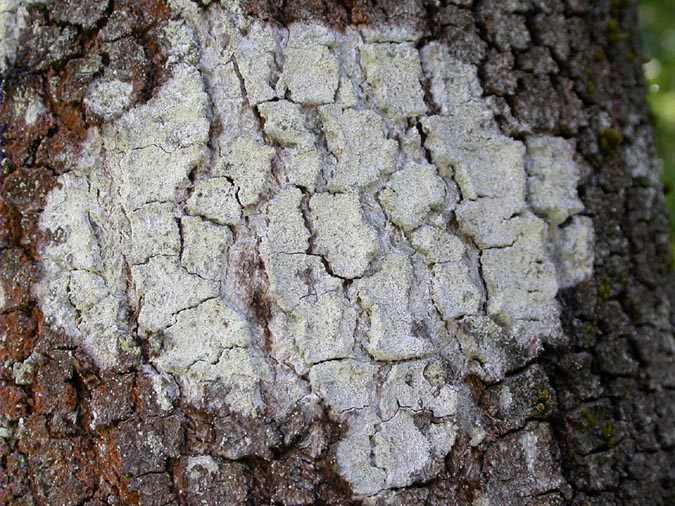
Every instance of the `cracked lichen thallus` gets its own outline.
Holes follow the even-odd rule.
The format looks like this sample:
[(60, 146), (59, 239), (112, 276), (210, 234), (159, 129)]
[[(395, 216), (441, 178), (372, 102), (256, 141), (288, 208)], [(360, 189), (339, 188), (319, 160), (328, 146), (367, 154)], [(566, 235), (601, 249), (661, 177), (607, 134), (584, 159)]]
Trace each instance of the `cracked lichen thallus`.
[[(44, 231), (67, 234), (43, 249), (45, 273), (39, 292), (41, 307), (51, 324), (79, 341), (101, 369), (115, 368), (121, 353), (141, 353), (137, 343), (158, 338), (149, 372), (168, 410), (177, 400), (209, 409), (227, 409), (257, 425), (282, 420), (295, 410), (317, 418), (323, 405), (346, 429), (336, 448), (338, 469), (357, 495), (366, 496), (432, 479), (462, 432), (477, 446), (485, 436), (484, 422), (462, 377), (470, 373), (492, 383), (540, 353), (542, 343), (563, 340), (556, 293), (591, 276), (593, 227), (576, 193), (578, 174), (572, 144), (559, 137), (530, 137), (521, 142), (501, 133), (483, 97), (475, 66), (453, 60), (440, 42), (421, 42), (421, 33), (407, 26), (336, 30), (318, 23), (296, 23), (284, 29), (220, 9), (208, 9), (212, 24), (175, 19), (163, 29), (169, 43), (168, 78), (148, 102), (130, 107), (127, 87), (99, 79), (87, 104), (104, 122), (88, 132), (79, 169), (59, 176), (59, 185), (50, 193), (39, 223)], [(521, 442), (531, 452), (544, 429), (532, 429)], [(220, 31), (206, 33), (216, 23)]]

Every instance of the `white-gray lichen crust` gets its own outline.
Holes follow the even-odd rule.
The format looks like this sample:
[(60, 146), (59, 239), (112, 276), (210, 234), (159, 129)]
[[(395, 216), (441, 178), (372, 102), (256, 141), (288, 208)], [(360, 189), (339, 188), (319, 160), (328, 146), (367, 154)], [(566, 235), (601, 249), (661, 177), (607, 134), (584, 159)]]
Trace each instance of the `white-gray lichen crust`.
[[(433, 479), (462, 432), (479, 445), (483, 434), (477, 410), (460, 379), (470, 372), (494, 384), (508, 372), (507, 344), (533, 359), (544, 343), (565, 339), (559, 320), (558, 291), (590, 278), (593, 264), (593, 225), (577, 195), (578, 172), (572, 143), (556, 137), (532, 137), (522, 142), (502, 134), (484, 101), (475, 66), (453, 60), (441, 44), (398, 40), (392, 27), (336, 30), (307, 22), (282, 28), (242, 16), (235, 4), (204, 9), (188, 1), (173, 3), (185, 22), (171, 24), (165, 37), (171, 44), (167, 79), (148, 101), (129, 109), (129, 86), (115, 81), (97, 82), (86, 101), (89, 112), (100, 116), (104, 126), (90, 131), (77, 169), (59, 176), (59, 185), (50, 194), (39, 224), (52, 240), (43, 250), (44, 276), (37, 293), (48, 324), (76, 340), (102, 370), (122, 367), (124, 354), (138, 354), (147, 342), (156, 388), (174, 381), (178, 388), (165, 398), (166, 410), (178, 400), (206, 409), (225, 409), (242, 417), (282, 419), (296, 408), (316, 415), (323, 409), (346, 428), (335, 449), (338, 468), (357, 496), (371, 496)], [(2, 2), (12, 7), (0, 16), (18, 15), (26, 2)], [(10, 33), (1, 50), (6, 54), (13, 40)]]

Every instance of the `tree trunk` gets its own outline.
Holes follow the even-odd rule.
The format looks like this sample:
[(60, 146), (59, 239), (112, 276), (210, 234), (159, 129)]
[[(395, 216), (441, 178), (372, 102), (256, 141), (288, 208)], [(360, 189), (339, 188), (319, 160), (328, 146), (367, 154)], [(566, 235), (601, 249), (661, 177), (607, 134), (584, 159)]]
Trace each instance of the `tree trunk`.
[(670, 251), (667, 218), (645, 103), (635, 6), (632, 0), (439, 0), (379, 1), (1, 0), (0, 7), (2, 186), (0, 205), (0, 503), (15, 505), (238, 505), (383, 504), (402, 505), (658, 505), (675, 501), (675, 346), (668, 289)]

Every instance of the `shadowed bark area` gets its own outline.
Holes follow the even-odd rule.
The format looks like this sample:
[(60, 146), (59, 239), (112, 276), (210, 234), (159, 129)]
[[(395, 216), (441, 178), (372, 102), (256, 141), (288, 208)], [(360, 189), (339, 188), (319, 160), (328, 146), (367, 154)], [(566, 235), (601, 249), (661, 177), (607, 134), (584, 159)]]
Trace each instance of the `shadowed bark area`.
[[(0, 241), (0, 503), (15, 505), (191, 504), (666, 505), (675, 501), (675, 364), (668, 223), (644, 94), (635, 2), (630, 0), (240, 1), (231, 13), (231, 29), (217, 1), (0, 1), (7, 64), (2, 67)], [(498, 160), (489, 167), (513, 165), (527, 182), (527, 204), (505, 217), (548, 230), (544, 256), (510, 256), (520, 239), (487, 237), (470, 228), (465, 205), (503, 197), (491, 192), (513, 173), (485, 181), (470, 172), (481, 151), (444, 159), (440, 126), (464, 121), (454, 108), (465, 100), (496, 121), (493, 131), (477, 120), (468, 133)], [(514, 310), (499, 290), (508, 285), (512, 276), (554, 280), (552, 301), (545, 300), (546, 286), (525, 287), (526, 303)], [(577, 265), (583, 240), (571, 234), (592, 221), (592, 277)], [(547, 174), (565, 162), (579, 172), (566, 194)], [(89, 236), (67, 250), (80, 222), (57, 213), (82, 207)], [(220, 318), (213, 350), (207, 334), (179, 348), (179, 337), (207, 328)], [(95, 278), (113, 274), (119, 291), (100, 296)], [(433, 60), (436, 49), (451, 60), (455, 78), (440, 77), (447, 69)], [(306, 335), (328, 336), (331, 325), (338, 328), (330, 347)], [(100, 251), (106, 268), (88, 264), (91, 251)], [(289, 32), (299, 21), (323, 28)], [(407, 313), (402, 317), (394, 294), (402, 292)], [(304, 80), (307, 69), (321, 69), (310, 86)], [(270, 167), (267, 180), (255, 179), (257, 167)], [(292, 351), (279, 344), (286, 334), (294, 336)], [(337, 325), (316, 314), (341, 313)], [(415, 290), (428, 285), (428, 306)], [(224, 293), (233, 295), (231, 305), (218, 305)], [(128, 234), (149, 238), (129, 246)], [(78, 264), (61, 279), (63, 263)], [(93, 152), (104, 145), (106, 165)], [(175, 180), (168, 199), (162, 183)], [(61, 295), (68, 301), (67, 311), (55, 303)], [(531, 315), (541, 301), (544, 317)], [(334, 387), (347, 374), (346, 390)], [(382, 61), (399, 64), (392, 74)]]

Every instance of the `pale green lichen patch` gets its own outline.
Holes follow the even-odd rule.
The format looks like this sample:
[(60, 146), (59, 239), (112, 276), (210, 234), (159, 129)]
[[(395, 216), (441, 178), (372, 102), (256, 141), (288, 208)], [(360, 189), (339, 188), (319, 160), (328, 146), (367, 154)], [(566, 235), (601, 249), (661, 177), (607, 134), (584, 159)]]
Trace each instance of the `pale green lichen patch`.
[(380, 404), (380, 412), (383, 419), (390, 419), (402, 408), (409, 409), (416, 412), (429, 411), (437, 418), (445, 418), (456, 414), (458, 400), (456, 388), (448, 384), (445, 377), (437, 384), (431, 383), (425, 374), (428, 368), (434, 367), (435, 363), (427, 360), (405, 362), (393, 365), (382, 385)]
[(186, 205), (187, 211), (191, 214), (197, 216), (201, 216), (220, 224), (235, 225), (239, 223), (241, 216), (241, 207), (237, 201), (236, 192), (236, 188), (225, 177), (216, 177), (197, 181), (192, 189), (192, 193), (188, 199)]
[[(90, 89), (86, 105), (104, 124), (89, 131), (76, 160), (64, 160), (72, 170), (59, 176), (39, 221), (48, 240), (41, 251), (44, 276), (37, 292), (47, 325), (68, 335), (103, 370), (139, 366), (150, 381), (162, 414), (181, 404), (244, 417), (263, 428), (269, 439), (233, 434), (223, 439), (222, 457), (268, 456), (281, 447), (280, 428), (301, 423), (322, 430), (327, 415), (344, 429), (334, 447), (337, 468), (358, 498), (375, 502), (438, 477), (457, 438), (488, 453), (494, 446), (493, 421), (486, 418), (465, 381), (506, 385), (498, 399), (504, 414), (520, 404), (512, 373), (537, 357), (544, 342), (562, 338), (557, 292), (592, 276), (593, 232), (591, 219), (580, 215), (574, 146), (556, 137), (529, 137), (525, 144), (501, 133), (481, 89), (476, 67), (452, 59), (443, 43), (427, 42), (414, 27), (353, 27), (340, 31), (311, 21), (283, 27), (249, 18), (236, 5), (212, 2), (208, 9), (175, 0), (172, 20), (159, 30), (160, 44), (167, 56), (166, 77), (145, 103), (106, 73)], [(518, 465), (535, 462), (544, 433), (512, 414), (521, 432), (512, 438)], [(27, 96), (21, 116), (27, 123), (41, 121), (44, 106)], [(215, 462), (195, 457), (189, 465), (211, 472)], [(30, 361), (15, 367), (18, 381), (28, 381)], [(317, 455), (327, 450), (324, 436), (314, 434), (316, 446)], [(149, 344), (149, 355), (135, 343)]]
[(182, 269), (177, 258), (157, 256), (150, 259), (147, 263), (133, 267), (132, 272), (136, 292), (143, 295), (138, 320), (140, 333), (158, 332), (174, 322), (176, 313), (194, 306), (210, 298), (218, 296), (217, 284), (192, 275)]
[(272, 28), (263, 23), (253, 22), (247, 34), (239, 42), (235, 53), (238, 69), (243, 79), (247, 97), (251, 106), (275, 98), (276, 93), (270, 84), (272, 72), (275, 67), (274, 55), (277, 48), (277, 38)]
[(443, 465), (444, 459), (454, 444), (457, 429), (452, 421), (439, 422), (420, 427), (415, 421), (415, 411), (401, 408), (387, 419), (381, 419), (370, 410), (364, 410), (350, 417), (350, 430), (337, 447), (337, 461), (341, 474), (351, 483), (355, 493), (362, 496), (372, 496), (390, 488), (406, 487), (420, 480), (424, 480), (434, 476)]
[(272, 253), (305, 253), (309, 246), (309, 240), (310, 234), (306, 227), (302, 212), (300, 208), (303, 200), (303, 193), (297, 188), (288, 188), (279, 192), (269, 204), (267, 213), (268, 221), (268, 240), (269, 248)]
[[(172, 77), (160, 88), (157, 95), (146, 103), (130, 111), (111, 126), (113, 130), (109, 132), (116, 135), (112, 144), (116, 149), (135, 148), (156, 144), (168, 150), (193, 148), (198, 148), (197, 144), (205, 144), (208, 139), (207, 98), (199, 72), (191, 66), (180, 64), (173, 67)], [(157, 124), (164, 124), (166, 128), (157, 128)]]
[(171, 411), (179, 397), (179, 390), (178, 386), (170, 375), (166, 373), (158, 373), (154, 367), (147, 365), (143, 371), (144, 375), (150, 379), (153, 392), (158, 405), (161, 410), (166, 413)]
[(267, 237), (262, 251), (269, 269), (270, 287), (281, 310), (275, 311), (272, 326), (275, 337), (274, 349), (277, 356), (290, 363), (298, 370), (306, 370), (307, 366), (322, 361), (348, 357), (352, 354), (356, 321), (356, 311), (342, 293), (340, 280), (327, 273), (319, 257), (304, 253), (309, 247), (310, 234), (306, 227), (301, 208), (304, 197), (298, 188), (285, 188), (269, 204), (267, 214), (268, 218)]
[(441, 207), (445, 199), (445, 183), (436, 173), (434, 167), (427, 164), (410, 163), (403, 169), (393, 174), (380, 194), (380, 201), (392, 222), (398, 225), (405, 230), (410, 230), (419, 226), (430, 211)]
[(316, 237), (313, 248), (313, 252), (321, 255), (325, 255), (332, 270), (336, 275), (347, 278), (361, 277), (368, 267), (370, 261), (379, 251), (377, 234), (373, 228), (364, 221), (358, 195), (354, 193), (336, 194), (321, 193), (313, 196), (310, 200), (309, 205), (312, 224)]
[(334, 47), (338, 37), (335, 31), (329, 27), (319, 22), (307, 21), (291, 23), (288, 27), (288, 39), (287, 46), (295, 48), (315, 47), (321, 45), (329, 47)]
[(117, 321), (121, 306), (118, 292), (121, 288), (119, 275), (114, 272), (104, 273), (106, 267), (104, 260), (109, 253), (97, 239), (94, 217), (101, 211), (91, 194), (87, 179), (73, 174), (65, 174), (59, 177), (60, 185), (49, 194), (40, 221), (40, 228), (57, 239), (46, 246), (43, 251), (44, 277), (37, 291), (46, 320), (50, 326), (80, 340), (85, 350), (99, 363), (107, 367), (113, 366), (117, 361), (119, 340), (124, 338), (127, 331), (126, 323)]
[(349, 431), (346, 436), (338, 443), (336, 450), (336, 456), (341, 475), (351, 484), (355, 494), (362, 496), (373, 496), (384, 489), (387, 476), (386, 470), (376, 466), (373, 461), (373, 446), (372, 439), (375, 432), (375, 427), (379, 420), (370, 410), (359, 414), (354, 418), (350, 420)]
[(353, 356), (354, 332), (356, 326), (357, 312), (351, 303), (337, 291), (317, 295), (316, 302), (304, 304), (296, 309), (292, 318), (291, 332), (294, 338), (299, 353), (306, 363), (311, 364)]
[(29, 357), (21, 362), (14, 363), (12, 370), (12, 375), (15, 385), (30, 385), (33, 381), (33, 375), (37, 365), (45, 358), (39, 353), (33, 352)]
[(476, 281), (477, 273), (472, 274), (469, 267), (462, 261), (440, 263), (433, 266), (433, 276), (432, 295), (434, 303), (445, 320), (451, 320), (466, 315), (477, 314), (482, 307), (483, 297), (480, 281)]
[(498, 137), (489, 140), (484, 139), (474, 145), (466, 144), (458, 148), (453, 154), (454, 177), (462, 192), (464, 199), (474, 200), (482, 197), (501, 198), (509, 198), (519, 203), (524, 201), (525, 193), (525, 172), (523, 166), (524, 146), (520, 142), (511, 140), (505, 137)]
[(286, 150), (281, 153), (281, 157), (284, 163), (286, 179), (291, 184), (304, 188), (310, 192), (314, 192), (321, 169), (322, 163), (321, 157), (317, 149), (311, 148), (299, 148)]
[(559, 285), (563, 288), (574, 286), (591, 278), (593, 270), (594, 254), (594, 232), (591, 218), (584, 216), (574, 216), (569, 224), (559, 229), (558, 242), (558, 263), (557, 267)]
[(274, 148), (261, 143), (250, 137), (241, 137), (234, 141), (230, 152), (225, 161), (222, 173), (231, 178), (238, 187), (237, 197), (243, 206), (253, 205), (257, 203), (262, 193), (267, 189), (271, 175), (271, 162), (275, 152)]
[(199, 475), (198, 469), (204, 469), (209, 475), (213, 475), (217, 473), (220, 467), (217, 461), (208, 455), (201, 455), (199, 456), (194, 456), (189, 458), (185, 469), (191, 478), (196, 477)]
[(452, 57), (443, 43), (436, 41), (431, 41), (422, 48), (420, 52), (425, 75), (430, 79), (430, 86), (433, 100), (440, 110), (440, 115), (455, 121), (450, 121), (450, 128), (460, 137), (467, 139), (472, 138), (478, 142), (485, 133), (485, 129), (495, 131), (495, 124), (487, 104), (483, 97), (483, 92), (478, 75), (478, 70), (476, 66), (462, 62)]
[(351, 359), (330, 361), (312, 366), (309, 375), (311, 386), (316, 389), (335, 413), (340, 413), (350, 410), (356, 410), (365, 408), (373, 403), (375, 367), (368, 362), (361, 362)]
[(248, 346), (251, 342), (251, 332), (245, 319), (216, 298), (206, 301), (194, 308), (184, 310), (177, 315), (176, 323), (166, 328), (164, 332), (163, 352), (157, 363), (164, 369), (176, 373), (186, 370), (196, 362), (200, 361), (215, 363), (224, 349), (236, 347), (243, 348)]
[(424, 101), (424, 95), (420, 81), (422, 77), (422, 69), (418, 51), (414, 46), (406, 44), (394, 44), (383, 43), (379, 44), (367, 44), (360, 48), (360, 57), (365, 73), (367, 82), (372, 88), (375, 104), (386, 114), (392, 117), (412, 117), (424, 114), (428, 110)]
[(533, 218), (530, 222), (524, 226), (518, 239), (513, 246), (490, 249), (483, 252), (481, 256), (484, 277), (488, 294), (488, 313), (497, 316), (500, 321), (508, 323), (518, 319), (533, 320), (544, 320), (549, 313), (558, 311), (555, 299), (558, 288), (555, 272), (555, 266), (546, 254), (546, 227), (540, 220)]
[(386, 474), (385, 487), (390, 488), (408, 486), (414, 482), (414, 476), (421, 474), (424, 469), (431, 464), (431, 447), (429, 441), (416, 426), (412, 416), (405, 411), (401, 410), (395, 416), (381, 424), (381, 429), (373, 436), (375, 465), (380, 468), (385, 470)]
[(162, 27), (160, 42), (167, 54), (167, 65), (180, 62), (184, 62), (193, 65), (198, 65), (200, 54), (199, 44), (194, 32), (187, 23), (181, 20), (171, 20)]
[(54, 241), (47, 246), (45, 253), (45, 267), (49, 270), (57, 271), (61, 270), (66, 271), (71, 269), (96, 270), (101, 258), (101, 252), (95, 236), (89, 212), (97, 204), (91, 200), (87, 179), (73, 174), (64, 174), (58, 178), (59, 186), (50, 192), (45, 205), (45, 209), (41, 216), (41, 228), (49, 233), (53, 237), (58, 237), (59, 241)]
[(301, 107), (298, 105), (285, 100), (269, 102), (258, 105), (258, 109), (264, 121), (264, 132), (273, 141), (284, 146), (304, 146), (311, 145), (314, 139), (305, 126), (305, 117)]
[(270, 290), (280, 308), (286, 311), (292, 311), (304, 300), (316, 293), (317, 288), (324, 290), (335, 289), (339, 282), (334, 278), (328, 275), (321, 260), (318, 256), (300, 253), (296, 254), (279, 252), (270, 254), (264, 257), (269, 279)]
[(275, 253), (268, 260), (268, 267), (270, 275), (270, 290), (281, 310), (274, 310), (271, 325), (274, 338), (273, 349), (278, 359), (292, 364), (297, 371), (306, 371), (309, 365), (324, 361), (353, 356), (354, 336), (357, 314), (355, 307), (342, 293), (341, 281), (326, 272), (319, 257), (302, 254)]
[(104, 145), (108, 155), (106, 163), (117, 192), (123, 201), (122, 205), (130, 211), (150, 202), (170, 202), (175, 200), (176, 187), (180, 184), (186, 184), (191, 169), (203, 161), (206, 155), (209, 126), (208, 119), (207, 98), (200, 75), (196, 69), (183, 64), (174, 66), (174, 75), (159, 91), (156, 97), (144, 104), (127, 112), (114, 122), (104, 127)]
[(199, 402), (204, 394), (204, 389), (212, 384), (221, 389), (219, 397), (211, 405), (215, 408), (226, 406), (230, 409), (245, 416), (254, 417), (259, 416), (265, 406), (262, 394), (262, 383), (271, 381), (271, 371), (263, 356), (258, 353), (245, 349), (233, 348), (224, 350), (215, 364), (198, 360), (182, 378), (186, 383), (189, 390), (187, 401)]
[(352, 108), (359, 104), (359, 99), (353, 84), (349, 78), (342, 77), (340, 81), (339, 87), (336, 96), (336, 102), (340, 104), (343, 108)]
[[(69, 295), (67, 302), (75, 310), (75, 314), (69, 314), (69, 319), (78, 327), (75, 336), (79, 333), (83, 341), (84, 346), (103, 367), (111, 367), (116, 363), (119, 352), (128, 341), (128, 328), (126, 322), (119, 321), (119, 314), (123, 312), (123, 307), (116, 293), (111, 290), (100, 276), (84, 271), (74, 271), (71, 276), (66, 288)], [(131, 353), (137, 353), (136, 349), (126, 349)], [(57, 284), (64, 281), (56, 279)], [(79, 322), (75, 317), (79, 315)]]
[(143, 206), (129, 213), (129, 218), (131, 229), (132, 246), (128, 257), (130, 262), (134, 264), (145, 263), (150, 257), (160, 255), (178, 255), (180, 250), (180, 239), (179, 230), (174, 213), (174, 208), (173, 204), (151, 203)]
[(408, 306), (409, 301), (408, 297), (413, 281), (413, 269), (408, 257), (400, 255), (388, 255), (381, 268), (375, 275), (358, 281), (358, 293), (361, 303), (370, 316), (369, 340), (366, 346), (370, 354), (378, 360), (399, 360), (417, 357), (433, 352), (433, 344), (428, 340), (413, 334), (413, 317)]
[[(431, 152), (433, 161), (448, 173), (452, 173), (461, 190), (464, 199), (475, 200), (484, 197), (508, 199), (513, 202), (512, 206), (516, 209), (524, 205), (526, 176), (523, 164), (525, 148), (522, 144), (500, 134), (488, 123), (484, 128), (480, 122), (485, 112), (479, 107), (470, 107), (466, 104), (472, 104), (468, 97), (453, 97), (461, 102), (456, 107), (463, 109), (470, 115), (466, 120), (478, 123), (475, 127), (468, 127), (464, 122), (457, 124), (451, 120), (438, 116), (434, 116), (422, 119), (422, 125), (427, 135), (425, 145)], [(465, 131), (466, 128), (479, 128), (478, 131)]]
[(283, 96), (287, 89), (292, 101), (310, 105), (328, 104), (334, 102), (335, 94), (338, 87), (339, 76), (337, 59), (326, 46), (311, 46), (309, 47), (289, 47), (284, 50), (284, 61), (283, 72), (277, 86), (279, 95)]
[(455, 158), (452, 149), (452, 131), (449, 122), (446, 118), (439, 116), (429, 116), (419, 119), (426, 137), (424, 145), (429, 151), (433, 162), (438, 168), (441, 175), (446, 176), (453, 175)]
[(215, 224), (197, 217), (183, 217), (180, 222), (183, 244), (181, 259), (181, 264), (186, 271), (206, 279), (219, 280), (223, 275), (222, 266), (226, 263), (229, 248), (233, 241), (232, 232), (226, 227)]
[[(496, 322), (493, 317), (482, 315), (467, 316), (462, 319), (462, 325), (456, 334), (461, 349), (461, 353), (467, 361), (465, 365), (470, 373), (474, 374), (486, 383), (494, 383), (503, 380), (507, 372), (522, 364), (523, 357), (528, 353), (519, 342), (521, 336), (516, 335), (503, 325)], [(476, 434), (482, 437), (486, 435), (479, 429)]]
[(87, 312), (92, 310), (95, 306), (99, 304), (110, 294), (104, 278), (100, 275), (90, 271), (84, 270), (74, 270), (70, 273), (69, 280), (69, 287), (71, 291), (69, 298), (71, 303), (81, 312)]
[(381, 175), (393, 172), (395, 165), (397, 146), (394, 140), (384, 138), (384, 123), (378, 115), (371, 111), (343, 110), (338, 106), (327, 106), (319, 108), (328, 147), (337, 160), (337, 165), (325, 175), (330, 191), (343, 191), (353, 187), (365, 186), (375, 181)]
[(540, 213), (551, 223), (560, 224), (566, 221), (568, 217), (583, 211), (584, 207), (577, 194), (577, 186), (579, 178), (579, 171), (574, 160), (574, 148), (567, 140), (557, 137), (529, 137), (527, 141), (528, 160), (527, 164), (528, 178), (528, 199), (535, 212)]
[[(40, 226), (55, 239), (44, 248), (46, 275), (41, 287), (42, 306), (50, 323), (79, 339), (101, 368), (116, 368), (121, 353), (140, 355), (132, 336), (133, 332), (156, 343), (158, 335), (164, 334), (163, 348), (159, 348), (157, 390), (166, 394), (170, 389), (161, 378), (162, 371), (173, 371), (184, 388), (183, 394), (189, 402), (202, 403), (207, 383), (226, 383), (227, 394), (218, 403), (251, 416), (262, 405), (260, 383), (271, 374), (264, 357), (246, 349), (252, 341), (246, 318), (224, 304), (220, 297), (220, 282), (225, 271), (233, 233), (224, 224), (239, 224), (241, 212), (233, 184), (224, 177), (201, 179), (188, 191), (190, 172), (207, 160), (209, 123), (208, 103), (202, 77), (194, 67), (177, 63), (172, 68), (172, 76), (149, 101), (104, 124), (102, 138), (92, 132), (83, 148), (83, 158), (77, 161), (78, 173), (61, 175), (59, 188), (49, 195)], [(248, 185), (246, 169), (257, 163), (235, 146), (235, 155), (241, 156), (239, 190), (257, 196), (256, 178)], [(129, 312), (137, 314), (137, 330), (129, 325)], [(166, 395), (163, 402), (168, 410), (176, 396)], [(198, 216), (184, 216), (184, 209)], [(187, 195), (184, 208), (180, 195)], [(266, 161), (274, 150), (270, 147)]]
[(427, 225), (423, 225), (413, 232), (411, 238), (411, 242), (418, 252), (424, 256), (427, 261), (431, 263), (450, 262), (457, 262), (463, 257), (465, 250), (465, 246), (462, 240), (458, 237), (449, 233), (438, 227)]
[(520, 214), (521, 206), (514, 206), (514, 200), (508, 198), (485, 198), (474, 201), (464, 201), (458, 206), (456, 213), (460, 230), (467, 235), (482, 249), (497, 248), (512, 245), (518, 237), (523, 226), (534, 220), (542, 221), (531, 214)]
[[(415, 20), (407, 19), (409, 20), (394, 24), (384, 23), (366, 24), (358, 28), (366, 42), (371, 43), (412, 43), (417, 42), (424, 37), (424, 31)], [(420, 7), (413, 7), (411, 13), (418, 9)], [(417, 14), (421, 14), (421, 11), (417, 10)]]

